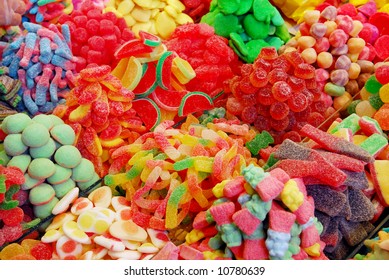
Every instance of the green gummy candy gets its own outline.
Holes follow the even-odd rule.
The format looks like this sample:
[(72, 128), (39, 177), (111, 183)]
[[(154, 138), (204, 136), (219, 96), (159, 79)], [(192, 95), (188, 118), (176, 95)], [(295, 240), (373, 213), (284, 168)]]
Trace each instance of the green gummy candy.
[(10, 134), (6, 136), (4, 140), (4, 149), (6, 153), (10, 156), (15, 156), (23, 154), (28, 148), (29, 147), (25, 145), (22, 140), (22, 134)]
[(37, 226), (41, 221), (41, 219), (40, 218), (36, 218), (28, 222), (24, 222), (22, 223), (22, 227), (23, 231)]
[(242, 60), (246, 61), (247, 57), (247, 56), (242, 55), (237, 47), (233, 44), (232, 40), (229, 40), (229, 45), (233, 50)]
[(54, 164), (50, 159), (44, 158), (39, 158), (32, 160), (28, 168), (28, 173), (32, 178), (39, 179), (43, 179), (47, 178), (51, 176), (55, 173), (56, 168)]
[(240, 0), (240, 4), (238, 10), (234, 13), (239, 16), (242, 15), (243, 15), (249, 12), (252, 6), (253, 2), (253, 0)]
[(271, 19), (271, 23), (275, 26), (282, 26), (285, 22), (282, 16), (276, 8), (275, 11), (275, 12), (272, 18)]
[(174, 170), (179, 171), (187, 169), (193, 166), (194, 164), (194, 159), (192, 158), (187, 158), (182, 160), (181, 160), (174, 163), (173, 166)]
[(26, 127), (32, 123), (32, 121), (30, 117), (26, 114), (22, 113), (18, 113), (13, 115), (8, 116), (3, 120), (3, 124), (2, 127), (3, 131), (9, 134), (21, 133)]
[(277, 51), (281, 48), (280, 47), (284, 45), (284, 42), (278, 37), (273, 36), (269, 36), (265, 41), (271, 46), (275, 47)]
[(384, 104), (384, 102), (383, 102), (378, 94), (373, 95), (373, 94), (369, 96), (368, 100), (371, 106), (376, 110), (380, 109)]
[(264, 170), (267, 170), (268, 169), (278, 162), (278, 161), (277, 157), (276, 159), (273, 153), (271, 154), (270, 155), (266, 163), (263, 167)]
[(68, 180), (62, 183), (52, 185), (53, 188), (55, 192), (55, 196), (60, 199), (64, 196), (77, 185), (75, 183), (72, 179), (68, 179)]
[(55, 163), (56, 169), (55, 173), (51, 176), (47, 178), (48, 183), (53, 184), (60, 184), (64, 182), (70, 178), (72, 174), (72, 170), (68, 168), (63, 167)]
[(345, 92), (345, 88), (341, 86), (336, 85), (330, 82), (327, 82), (324, 88), (324, 90), (328, 95), (336, 97), (337, 96), (342, 96)]
[(352, 101), (348, 107), (347, 108), (347, 113), (351, 115), (352, 114), (356, 113), (356, 107), (362, 100), (359, 99), (357, 100)]
[(79, 182), (86, 182), (90, 180), (91, 180), (94, 175), (95, 172), (93, 163), (89, 160), (84, 158), (82, 158), (80, 163), (75, 167), (72, 170), (72, 175), (71, 177), (74, 181)]
[(24, 173), (26, 172), (29, 165), (31, 161), (31, 157), (29, 155), (21, 154), (23, 155), (15, 156), (7, 163), (7, 166), (11, 166), (18, 167)]
[(35, 122), (33, 122), (24, 129), (22, 133), (22, 140), (24, 144), (30, 147), (40, 147), (44, 145), (49, 141), (50, 137), (50, 135), (48, 129), (43, 125), (39, 123)]
[(0, 193), (5, 193), (6, 191), (6, 184), (5, 186), (6, 177), (4, 175), (0, 175)]
[(37, 205), (33, 206), (33, 210), (34, 214), (37, 218), (43, 219), (51, 215), (54, 208), (59, 201), (60, 200), (56, 197), (53, 197), (50, 201), (46, 203), (41, 205)]
[(30, 151), (30, 155), (34, 158), (51, 158), (51, 157), (55, 152), (57, 147), (55, 142), (54, 140), (50, 138), (46, 144), (40, 147), (32, 148), (31, 146)]
[(246, 58), (246, 62), (251, 63), (253, 63), (258, 56), (263, 47), (267, 47), (270, 45), (265, 41), (261, 39), (256, 39), (258, 40), (252, 40), (247, 43), (246, 46), (248, 50), (248, 54)]
[(11, 157), (8, 156), (5, 150), (1, 150), (0, 153), (0, 164), (4, 166), (7, 165), (11, 158)]
[(243, 26), (247, 34), (253, 39), (264, 39), (268, 36), (269, 32), (269, 23), (258, 21), (251, 13), (244, 18), (243, 22)]
[(351, 130), (352, 132), (352, 134), (354, 134), (360, 130), (359, 119), (360, 121), (360, 116), (354, 113), (343, 119), (337, 126), (333, 128), (330, 132), (332, 134), (336, 132), (340, 129), (343, 128), (347, 128)]
[(54, 158), (57, 164), (61, 165), (63, 167), (69, 168), (73, 168), (77, 166), (81, 161), (82, 158), (81, 154), (77, 148), (71, 145), (64, 145), (57, 149), (57, 150), (54, 155)]
[(63, 145), (70, 145), (74, 144), (75, 140), (75, 133), (71, 126), (70, 126), (66, 124), (60, 124), (55, 126), (51, 129), (50, 133), (54, 139), (58, 142)]
[(205, 23), (211, 26), (214, 26), (215, 24), (215, 20), (216, 16), (220, 13), (220, 11), (216, 4), (215, 8), (203, 16), (200, 21), (201, 23)]
[(31, 119), (35, 122), (39, 123), (43, 125), (49, 130), (54, 126), (54, 123), (52, 118), (47, 115), (43, 114), (40, 114), (35, 116)]
[(252, 7), (254, 16), (258, 21), (270, 22), (271, 18), (275, 15), (276, 9), (268, 0), (254, 0), (253, 3)]
[(274, 139), (273, 138), (267, 131), (263, 131), (262, 133), (258, 134), (250, 141), (246, 143), (246, 146), (250, 151), (253, 155), (258, 155), (259, 151), (267, 147), (271, 144), (274, 143)]
[(219, 35), (224, 37), (229, 38), (230, 34), (236, 32), (234, 33), (239, 33), (243, 32), (243, 27), (239, 24), (239, 20), (237, 16), (233, 15), (224, 15), (220, 13), (215, 16), (214, 25), (215, 33)]
[(230, 41), (239, 52), (242, 56), (246, 56), (248, 55), (248, 51), (246, 45), (244, 41), (240, 35), (236, 33), (231, 33), (230, 36)]
[(382, 86), (382, 84), (377, 80), (375, 75), (371, 75), (373, 76), (370, 76), (368, 80), (367, 80), (365, 84), (365, 88), (369, 93), (373, 94), (377, 94)]
[(32, 205), (40, 205), (48, 203), (55, 195), (55, 191), (51, 185), (44, 183), (41, 184), (31, 189), (29, 193), (29, 199)]
[(364, 141), (360, 144), (360, 147), (365, 150), (371, 155), (373, 156), (375, 155), (388, 145), (388, 141), (385, 137), (380, 134), (375, 133), (370, 136)]
[(291, 36), (288, 29), (285, 24), (284, 24), (280, 26), (276, 26), (276, 30), (274, 34), (281, 39), (284, 43), (288, 42), (291, 37)]
[(236, 12), (240, 6), (240, 0), (218, 0), (217, 3), (218, 7), (222, 13), (227, 14), (232, 14)]

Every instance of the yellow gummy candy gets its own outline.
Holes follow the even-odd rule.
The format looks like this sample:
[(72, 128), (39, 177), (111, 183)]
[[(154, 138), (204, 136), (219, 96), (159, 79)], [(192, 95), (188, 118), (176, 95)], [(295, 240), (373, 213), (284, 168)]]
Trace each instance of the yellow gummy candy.
[(18, 255), (24, 254), (26, 253), (24, 249), (21, 245), (16, 243), (12, 243), (3, 248), (3, 249), (0, 253), (0, 259), (3, 260), (9, 260), (13, 257), (17, 256)]
[(136, 20), (133, 18), (131, 14), (127, 14), (129, 15), (126, 15), (123, 17), (126, 22), (127, 26), (131, 27), (132, 26), (135, 24), (136, 24)]
[(129, 58), (122, 58), (117, 65), (111, 73), (113, 75), (119, 79), (123, 79), (122, 78), (124, 74), (128, 64)]
[(177, 57), (173, 59), (172, 70), (172, 72), (181, 84), (185, 84), (187, 83), (196, 76), (196, 74), (189, 62), (179, 57)]
[(155, 8), (156, 3), (154, 2), (158, 2), (160, 1), (150, 0), (133, 0), (136, 4), (142, 7), (142, 8), (149, 9)]
[(320, 256), (320, 245), (319, 243), (315, 243), (315, 244), (309, 247), (305, 248), (304, 249), (305, 252), (309, 255), (313, 257), (317, 257)]
[(165, 11), (163, 11), (156, 16), (156, 28), (158, 32), (162, 39), (167, 39), (173, 32), (176, 28), (176, 24), (173, 18)]
[(149, 21), (151, 16), (151, 10), (148, 10), (137, 7), (136, 7), (132, 10), (131, 14), (132, 16), (136, 21), (143, 22), (145, 23)]
[(300, 191), (295, 180), (291, 179), (285, 183), (283, 191), (281, 193), (281, 199), (284, 204), (293, 212), (297, 210), (302, 204), (304, 200), (304, 196), (302, 192), (300, 192)]
[(223, 180), (222, 182), (218, 183), (212, 188), (212, 192), (216, 198), (220, 198), (223, 197), (223, 192), (225, 185), (231, 180)]
[(185, 239), (188, 244), (192, 244), (198, 241), (204, 237), (204, 233), (202, 231), (195, 229), (194, 229), (186, 235)]
[(121, 80), (124, 87), (132, 91), (139, 83), (142, 77), (143, 69), (142, 71), (142, 66), (141, 64), (136, 57), (131, 56), (128, 62), (126, 70)]
[(135, 4), (130, 0), (123, 0), (119, 5), (117, 9), (122, 15), (126, 15), (130, 13), (135, 6)]

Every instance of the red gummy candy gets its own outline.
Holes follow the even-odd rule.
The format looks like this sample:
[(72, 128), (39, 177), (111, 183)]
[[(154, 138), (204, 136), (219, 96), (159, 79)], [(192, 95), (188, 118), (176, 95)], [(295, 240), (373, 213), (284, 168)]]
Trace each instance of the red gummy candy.
[(0, 217), (2, 217), (2, 219), (5, 225), (10, 226), (16, 226), (20, 224), (23, 221), (24, 213), (22, 209), (18, 207), (15, 207), (15, 208), (7, 210), (0, 210)]
[(293, 93), (290, 86), (284, 81), (278, 81), (276, 82), (275, 82), (272, 88), (272, 93), (274, 98), (279, 101), (285, 101), (292, 97)]
[(50, 260), (52, 257), (52, 250), (50, 246), (50, 245), (40, 242), (32, 248), (31, 247), (30, 254), (37, 260)]
[(378, 82), (379, 82), (383, 85), (388, 84), (389, 82), (389, 65), (383, 65), (379, 67), (378, 67), (375, 73), (376, 78)]

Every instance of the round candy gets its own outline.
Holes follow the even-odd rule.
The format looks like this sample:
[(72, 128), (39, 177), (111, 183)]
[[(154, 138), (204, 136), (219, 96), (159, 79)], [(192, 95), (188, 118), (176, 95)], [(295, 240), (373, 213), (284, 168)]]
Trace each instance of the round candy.
[(61, 124), (53, 127), (50, 132), (51, 136), (58, 142), (63, 145), (70, 145), (74, 144), (75, 138), (75, 134), (74, 130), (68, 125), (66, 124)]
[(52, 186), (55, 192), (56, 197), (61, 198), (64, 196), (71, 190), (76, 186), (74, 181), (73, 180), (69, 178), (68, 180), (62, 183), (53, 185)]
[(3, 121), (3, 125), (2, 128), (5, 133), (10, 134), (20, 133), (32, 122), (30, 118), (27, 114), (21, 113), (16, 113), (18, 114), (11, 115), (6, 117)]
[(44, 114), (40, 114), (33, 117), (32, 120), (43, 125), (49, 130), (54, 126), (54, 124), (53, 119), (49, 116)]
[(39, 179), (45, 179), (51, 176), (55, 173), (56, 168), (53, 162), (50, 160), (46, 158), (38, 158), (33, 160), (32, 161), (28, 168), (28, 173), (32, 178)]
[(22, 140), (22, 134), (10, 134), (6, 136), (4, 140), (4, 149), (9, 156), (15, 156), (23, 154), (28, 148), (28, 146), (26, 146)]
[(51, 156), (55, 153), (56, 149), (56, 145), (54, 140), (50, 138), (47, 143), (42, 146), (34, 148), (31, 147), (30, 150), (30, 155), (34, 158), (51, 158)]
[(56, 169), (55, 173), (51, 176), (47, 178), (48, 183), (53, 184), (59, 184), (63, 183), (68, 180), (71, 176), (72, 172), (71, 169), (63, 167), (55, 163)]
[(25, 173), (31, 161), (31, 157), (29, 155), (23, 154), (22, 155), (14, 156), (7, 164), (7, 166), (13, 166), (17, 167), (22, 170), (23, 173)]
[(58, 149), (54, 155), (54, 158), (57, 164), (61, 165), (63, 167), (69, 168), (73, 168), (77, 166), (81, 161), (82, 157), (81, 154), (77, 148), (71, 145), (64, 145)]
[(80, 163), (72, 170), (72, 175), (71, 177), (74, 181), (79, 182), (87, 182), (93, 178), (95, 172), (94, 170), (94, 166), (92, 162), (84, 158), (82, 158)]
[(29, 125), (23, 130), (22, 135), (22, 139), (24, 144), (30, 147), (40, 147), (44, 145), (49, 141), (50, 135), (47, 128), (43, 125), (39, 123), (34, 122)]
[(47, 217), (51, 215), (52, 211), (56, 205), (59, 201), (59, 200), (57, 197), (53, 197), (50, 201), (44, 204), (40, 205), (35, 205), (33, 208), (34, 215), (38, 218), (40, 218), (42, 219)]
[(44, 183), (42, 184), (37, 186), (30, 190), (29, 195), (29, 199), (32, 205), (42, 205), (47, 203), (51, 200), (52, 200), (55, 195), (55, 191), (51, 185)]

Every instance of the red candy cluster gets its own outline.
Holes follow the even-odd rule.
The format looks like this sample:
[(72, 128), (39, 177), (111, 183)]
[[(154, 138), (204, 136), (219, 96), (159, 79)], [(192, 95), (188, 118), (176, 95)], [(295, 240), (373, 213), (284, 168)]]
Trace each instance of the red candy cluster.
[(127, 26), (124, 18), (117, 18), (115, 14), (111, 12), (103, 14), (101, 9), (95, 7), (92, 1), (84, 1), (79, 10), (75, 10), (69, 15), (63, 14), (58, 21), (61, 24), (68, 24), (71, 32), (72, 50), (74, 56), (78, 57), (76, 70), (78, 72), (85, 68), (86, 65), (93, 63), (100, 65), (107, 65), (114, 66), (116, 62), (114, 55), (115, 50), (125, 42), (136, 37), (133, 33)]
[(298, 51), (289, 52), (278, 56), (276, 49), (271, 47), (262, 49), (254, 64), (246, 64), (241, 67), (241, 75), (234, 76), (229, 83), (229, 94), (226, 105), (227, 112), (237, 117), (245, 123), (252, 124), (260, 131), (266, 130), (274, 137), (276, 145), (286, 139), (297, 141), (301, 140), (299, 133), (300, 128), (307, 123), (317, 127), (323, 123), (335, 110), (322, 98), (324, 94), (317, 88), (315, 77), (315, 68), (311, 65), (305, 63)]
[(198, 91), (205, 92), (212, 97), (214, 97), (223, 90), (223, 85), (224, 81), (231, 79), (241, 63), (238, 59), (238, 57), (228, 45), (228, 41), (224, 38), (214, 33), (214, 28), (206, 24), (201, 23), (199, 24), (188, 24), (177, 27), (166, 45), (169, 50), (174, 51), (182, 58), (188, 61), (196, 73), (196, 77), (186, 84), (186, 89), (190, 91)]
[(80, 151), (83, 157), (92, 161), (99, 176), (102, 177), (107, 174), (111, 164), (108, 160), (111, 149), (114, 149), (127, 143), (131, 143), (145, 132), (146, 128), (142, 124), (141, 119), (136, 115), (136, 111), (132, 107), (132, 101), (134, 98), (134, 93), (124, 88), (120, 80), (111, 74), (111, 68), (106, 65), (101, 66), (92, 65), (82, 70), (75, 79), (75, 86), (67, 96), (67, 100), (66, 105), (61, 105), (57, 106), (53, 113), (61, 118), (67, 123), (72, 126), (77, 135), (76, 146)]
[(5, 167), (0, 164), (0, 247), (5, 243), (14, 241), (22, 236), (24, 228), (26, 230), (26, 223), (31, 221), (31, 216), (27, 215), (23, 210), (30, 210), (25, 203), (28, 199), (28, 195), (26, 191), (20, 189), (19, 185), (24, 183), (25, 180), (23, 172), (17, 167)]

